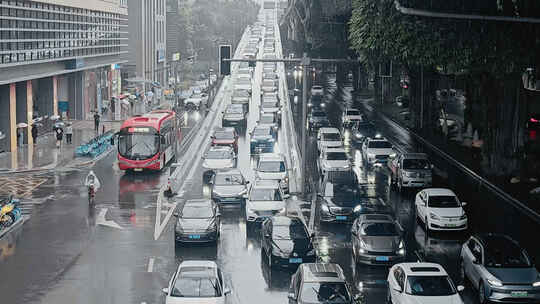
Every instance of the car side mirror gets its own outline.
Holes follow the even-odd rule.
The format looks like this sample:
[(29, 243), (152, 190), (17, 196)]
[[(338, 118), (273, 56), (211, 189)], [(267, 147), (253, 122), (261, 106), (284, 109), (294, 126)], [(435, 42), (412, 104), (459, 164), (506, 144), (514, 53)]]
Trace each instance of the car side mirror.
[(174, 212), (173, 215), (175, 217), (179, 217), (180, 216), (179, 212)]
[(169, 291), (169, 288), (165, 287), (166, 288), (162, 288), (162, 291), (163, 293), (168, 295)]
[(317, 197), (318, 197), (322, 198), (323, 196), (323, 194), (319, 192), (318, 194), (317, 192)]
[(468, 203), (466, 202), (461, 202), (461, 204), (463, 207), (467, 206)]
[(457, 287), (457, 291), (460, 292), (464, 291), (465, 289), (466, 288), (462, 285), (458, 285)]
[(355, 236), (357, 236), (357, 232), (355, 230), (351, 230), (351, 234)]
[(269, 238), (272, 236), (268, 233), (266, 233), (265, 232), (264, 237)]
[(251, 181), (246, 181), (245, 183), (246, 185), (251, 183), (249, 182)]
[(221, 215), (220, 211), (219, 213), (218, 211), (216, 214), (216, 217), (220, 217)]
[(475, 256), (472, 260), (472, 263), (475, 264), (479, 264), (479, 262), (477, 258)]
[(232, 293), (231, 289), (227, 288), (224, 288), (224, 292), (223, 290), (224, 295), (227, 295)]
[(296, 297), (294, 293), (293, 292), (289, 292), (288, 294), (288, 298), (292, 300), (296, 301)]
[(314, 232), (313, 231), (310, 235), (311, 238), (315, 238), (316, 237), (316, 233)]
[(285, 199), (289, 199), (290, 198), (290, 194), (284, 194), (283, 197)]

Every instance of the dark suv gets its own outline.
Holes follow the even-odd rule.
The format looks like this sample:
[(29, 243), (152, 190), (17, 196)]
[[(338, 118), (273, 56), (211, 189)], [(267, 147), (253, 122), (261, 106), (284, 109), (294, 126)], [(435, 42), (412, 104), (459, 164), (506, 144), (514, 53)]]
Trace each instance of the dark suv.
[(269, 218), (263, 222), (261, 231), (262, 237), (261, 250), (265, 253), (270, 267), (281, 266), (285, 267), (298, 265), (305, 262), (316, 262), (316, 252), (312, 242), (312, 235), (309, 234), (306, 225), (297, 217), (275, 216)]

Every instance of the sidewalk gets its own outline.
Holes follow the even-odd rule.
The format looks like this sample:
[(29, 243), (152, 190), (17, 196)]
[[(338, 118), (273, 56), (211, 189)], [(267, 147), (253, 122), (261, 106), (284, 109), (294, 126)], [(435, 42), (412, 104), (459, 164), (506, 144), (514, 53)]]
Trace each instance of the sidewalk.
[[(518, 200), (535, 209), (540, 206), (540, 195), (528, 193), (532, 190), (540, 186), (540, 182), (527, 180), (517, 183), (510, 183), (512, 176), (498, 176), (490, 175), (483, 170), (479, 160), (473, 158), (473, 154), (471, 148), (463, 145), (459, 141), (446, 140), (442, 134), (433, 129), (425, 128), (421, 130), (414, 130), (414, 132), (436, 147), (450, 155), (453, 158), (481, 176)], [(403, 113), (409, 109), (400, 107), (393, 103), (383, 105), (375, 103), (373, 99), (365, 92), (363, 92), (356, 97), (357, 101), (369, 99), (369, 104), (380, 113), (391, 119), (403, 127), (413, 130), (412, 121), (407, 119)], [(539, 172), (535, 172), (537, 176), (528, 176), (538, 178)]]
[[(94, 129), (94, 122), (89, 120), (85, 121), (71, 121), (73, 124), (73, 135), (72, 144), (67, 145), (65, 133), (62, 144), (60, 149), (56, 148), (56, 140), (53, 131), (38, 136), (37, 142), (32, 148), (25, 144), (18, 148), (17, 153), (8, 152), (0, 153), (0, 173), (11, 173), (28, 172), (44, 170), (49, 170), (64, 166), (74, 166), (83, 164), (92, 160), (75, 156), (75, 149), (80, 145), (88, 141), (96, 136)], [(100, 133), (104, 124), (107, 130), (118, 130), (122, 122), (104, 122), (100, 124)]]

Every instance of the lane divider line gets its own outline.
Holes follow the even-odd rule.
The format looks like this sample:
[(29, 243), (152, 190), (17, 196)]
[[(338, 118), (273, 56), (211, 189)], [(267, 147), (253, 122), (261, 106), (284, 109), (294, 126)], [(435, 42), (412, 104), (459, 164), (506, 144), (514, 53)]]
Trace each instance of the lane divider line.
[(150, 258), (149, 259), (147, 270), (148, 273), (152, 273), (153, 271), (155, 258), (152, 257)]

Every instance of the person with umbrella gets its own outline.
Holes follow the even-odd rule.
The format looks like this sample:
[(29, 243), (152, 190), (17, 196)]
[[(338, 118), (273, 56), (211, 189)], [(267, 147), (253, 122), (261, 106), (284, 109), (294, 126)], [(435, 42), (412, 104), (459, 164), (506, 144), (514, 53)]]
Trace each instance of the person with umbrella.
[(59, 148), (60, 148), (63, 137), (64, 131), (61, 124), (57, 123), (58, 124), (55, 124), (54, 130), (56, 137), (56, 147)]
[(95, 132), (98, 133), (99, 131), (100, 116), (98, 112), (96, 111), (93, 116), (94, 120)]

